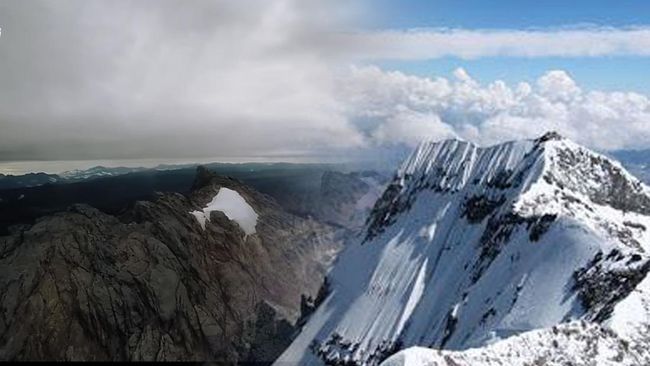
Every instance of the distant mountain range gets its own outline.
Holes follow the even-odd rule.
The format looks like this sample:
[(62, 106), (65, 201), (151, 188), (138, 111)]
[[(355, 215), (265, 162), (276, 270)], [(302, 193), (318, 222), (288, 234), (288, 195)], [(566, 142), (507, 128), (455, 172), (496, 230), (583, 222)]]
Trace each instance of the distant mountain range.
[(153, 168), (137, 167), (133, 168), (129, 167), (111, 167), (97, 166), (85, 169), (67, 171), (56, 174), (49, 174), (41, 172), (37, 173), (30, 173), (22, 175), (6, 175), (0, 174), (0, 190), (8, 189), (34, 187), (49, 184), (53, 184), (58, 183), (62, 184), (78, 182), (92, 179), (109, 177), (150, 170), (156, 170), (157, 171), (190, 168), (195, 168), (198, 164), (186, 164), (182, 165), (160, 165)]
[[(86, 169), (78, 169), (55, 174), (50, 174), (38, 172), (21, 175), (6, 175), (0, 174), (0, 190), (6, 189), (31, 187), (55, 183), (69, 183), (98, 178), (108, 177), (150, 170), (156, 170), (160, 171), (193, 168), (200, 164), (163, 164), (152, 168), (140, 167), (111, 167), (97, 166)], [(619, 150), (608, 152), (606, 155), (618, 160), (624, 165), (626, 169), (645, 182), (650, 184), (650, 149), (646, 150)], [(347, 164), (353, 167), (346, 167), (342, 164), (294, 164), (298, 165), (320, 165), (334, 167), (333, 170), (365, 170), (370, 170), (384, 173), (392, 169), (386, 167), (403, 160), (409, 154), (402, 145), (391, 149), (381, 150), (380, 163), (372, 164)], [(215, 163), (203, 165), (211, 169), (215, 169), (239, 165), (244, 166), (275, 165), (281, 165), (284, 163), (248, 163), (236, 164)], [(361, 156), (370, 162), (372, 157), (368, 156)]]
[[(64, 210), (73, 203), (85, 203), (108, 213), (120, 213), (136, 200), (153, 199), (156, 192), (189, 192), (197, 168), (193, 165), (188, 167), (160, 167), (156, 169), (137, 169), (128, 171), (121, 169), (93, 169), (89, 172), (73, 174), (76, 178), (47, 177), (48, 183), (24, 187), (24, 176), (15, 177), (11, 188), (0, 189), (0, 234), (10, 225), (21, 223), (33, 223), (35, 219), (44, 215)], [(381, 191), (376, 190), (389, 179), (387, 174), (373, 171), (360, 171), (346, 172), (341, 166), (324, 164), (256, 163), (232, 164), (214, 163), (207, 166), (213, 171), (242, 180), (259, 190), (276, 198), (287, 210), (302, 216), (311, 215), (317, 218), (348, 227), (362, 225), (365, 213), (354, 217), (335, 217), (344, 213), (348, 216), (360, 211), (354, 208), (356, 194), (362, 196), (371, 189), (375, 192), (364, 197), (364, 210), (368, 210)], [(337, 199), (347, 197), (346, 203), (342, 207)], [(16, 179), (19, 184), (15, 187)]]
[[(200, 164), (163, 164), (152, 168), (140, 167), (111, 167), (97, 166), (86, 169), (79, 169), (67, 171), (56, 174), (37, 172), (20, 175), (6, 175), (0, 174), (0, 190), (7, 189), (31, 187), (56, 183), (70, 183), (93, 179), (122, 175), (130, 173), (155, 170), (160, 171), (194, 168)], [(365, 163), (351, 164), (306, 164), (293, 164), (298, 166), (317, 165), (326, 166), (333, 170), (368, 170), (380, 172), (384, 174), (392, 169), (388, 168), (402, 160), (409, 155), (402, 145), (391, 149), (381, 150), (380, 162), (372, 164)], [(646, 150), (617, 150), (606, 153), (606, 155), (620, 161), (626, 169), (645, 182), (650, 184), (650, 149)], [(284, 163), (245, 163), (239, 164), (213, 163), (204, 165), (211, 169), (233, 167), (239, 165), (244, 167), (266, 165), (279, 166)], [(360, 156), (366, 160), (371, 161), (372, 157), (368, 156)]]

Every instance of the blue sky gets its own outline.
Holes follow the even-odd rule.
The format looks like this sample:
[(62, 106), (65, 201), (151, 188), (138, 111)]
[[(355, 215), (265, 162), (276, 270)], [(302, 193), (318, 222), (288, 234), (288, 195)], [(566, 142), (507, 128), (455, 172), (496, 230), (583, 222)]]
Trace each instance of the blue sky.
[[(650, 1), (634, 0), (606, 1), (568, 1), (550, 0), (546, 1), (476, 0), (410, 0), (400, 1), (378, 0), (364, 0), (373, 11), (365, 25), (368, 29), (377, 30), (383, 29), (448, 28), (471, 30), (526, 30), (533, 29), (552, 30), (560, 28), (581, 26), (626, 28), (650, 25)], [(457, 67), (463, 67), (475, 78), (483, 83), (499, 79), (512, 83), (523, 81), (532, 82), (548, 70), (559, 69), (567, 71), (583, 88), (590, 89), (635, 91), (650, 95), (650, 57), (634, 55), (615, 56), (607, 55), (594, 57), (516, 57), (510, 56), (482, 57), (470, 60), (449, 56), (441, 58), (402, 61), (396, 60), (376, 60), (372, 62), (388, 70), (398, 70), (411, 74), (430, 77), (447, 76)]]
[(615, 1), (589, 0), (540, 0), (536, 1), (524, 0), (425, 0), (364, 0), (373, 9), (377, 10), (370, 21), (377, 27), (403, 28), (424, 27), (502, 28), (545, 27), (584, 23), (617, 26), (647, 24), (650, 20), (650, 2), (642, 0), (623, 0)]
[(440, 76), (449, 77), (456, 68), (462, 67), (475, 79), (485, 84), (497, 80), (502, 80), (513, 85), (521, 81), (533, 83), (548, 70), (561, 69), (567, 71), (578, 84), (587, 89), (614, 91), (635, 91), (650, 95), (650, 59), (646, 57), (624, 57), (542, 58), (492, 57), (473, 60), (467, 60), (451, 57), (446, 57), (441, 59), (422, 61), (383, 61), (374, 63), (386, 70), (395, 71), (402, 71), (409, 74), (434, 78)]

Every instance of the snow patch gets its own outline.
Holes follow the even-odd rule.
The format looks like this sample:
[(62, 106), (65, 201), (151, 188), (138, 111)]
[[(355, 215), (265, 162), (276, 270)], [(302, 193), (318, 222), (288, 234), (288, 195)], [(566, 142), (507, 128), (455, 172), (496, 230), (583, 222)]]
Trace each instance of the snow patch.
[(205, 230), (206, 221), (210, 221), (210, 213), (213, 211), (222, 211), (229, 219), (234, 221), (242, 228), (246, 235), (255, 234), (258, 215), (254, 210), (238, 192), (227, 188), (222, 187), (209, 203), (200, 211), (198, 210), (190, 212), (197, 220), (203, 229)]

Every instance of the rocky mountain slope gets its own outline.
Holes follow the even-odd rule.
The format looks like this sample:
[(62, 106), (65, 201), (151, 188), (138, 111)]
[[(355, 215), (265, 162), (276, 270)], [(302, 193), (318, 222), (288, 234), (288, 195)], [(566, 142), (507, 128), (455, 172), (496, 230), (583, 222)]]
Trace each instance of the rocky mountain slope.
[[(596, 337), (606, 349), (623, 337), (627, 345), (634, 345), (632, 339), (647, 339), (648, 294), (643, 288), (650, 265), (650, 190), (614, 161), (571, 142), (552, 132), (534, 140), (516, 141), (485, 148), (457, 140), (421, 144), (400, 168), (369, 216), (365, 239), (343, 251), (329, 276), (332, 291), (303, 328), (301, 333), (277, 362), (309, 364), (377, 364), (401, 349), (414, 346), (463, 351), (507, 339), (489, 349), (462, 353), (430, 351), (438, 356), (425, 361), (441, 365), (477, 365), (484, 352), (497, 358), (494, 364), (535, 364), (539, 359), (499, 357), (518, 347), (521, 354), (535, 345), (537, 335), (526, 332), (542, 329), (541, 334), (554, 334), (551, 327), (569, 322), (586, 321), (585, 339), (567, 341), (578, 349), (594, 345), (587, 335), (613, 331), (614, 337)], [(635, 357), (648, 357), (637, 353), (623, 356), (632, 365)], [(571, 334), (575, 326), (560, 326)], [(553, 347), (552, 337), (546, 337), (548, 347)], [(547, 364), (561, 364), (558, 357)], [(546, 357), (541, 347), (539, 357)]]
[[(259, 193), (233, 179), (215, 176), (200, 168), (191, 194), (160, 194), (155, 201), (141, 201), (120, 217), (107, 215), (87, 205), (75, 205), (67, 211), (41, 218), (32, 226), (14, 227), (11, 234), (0, 238), (0, 360), (210, 360), (236, 362), (248, 361), (271, 362), (287, 346), (293, 337), (295, 323), (310, 306), (322, 287), (326, 268), (341, 243), (329, 226), (288, 214), (270, 197)], [(199, 210), (212, 200), (222, 187), (236, 191), (257, 214), (254, 234), (246, 235), (240, 226), (220, 211), (212, 211), (203, 229), (191, 211)]]

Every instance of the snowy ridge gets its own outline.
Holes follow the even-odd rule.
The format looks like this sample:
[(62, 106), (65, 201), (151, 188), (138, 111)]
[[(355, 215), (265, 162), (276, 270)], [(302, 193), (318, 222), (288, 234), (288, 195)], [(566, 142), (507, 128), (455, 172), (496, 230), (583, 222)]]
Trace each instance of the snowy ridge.
[(650, 353), (647, 348), (648, 339), (641, 339), (631, 342), (621, 338), (614, 332), (595, 323), (579, 322), (570, 322), (546, 329), (531, 331), (485, 347), (460, 351), (442, 351), (419, 347), (413, 347), (398, 353), (381, 364), (385, 366), (500, 366), (504, 365), (517, 366), (543, 365), (604, 366), (633, 366), (646, 365), (650, 358)]
[(647, 252), (650, 247), (650, 196), (648, 189), (616, 163), (550, 132), (536, 140), (516, 141), (485, 148), (457, 140), (421, 144), (401, 166), (372, 211), (365, 240), (344, 250), (331, 273), (332, 293), (306, 324), (302, 332), (277, 362), (377, 364), (397, 350), (413, 345), (456, 350), (478, 347), (519, 334), (578, 319), (601, 322), (622, 317), (616, 309), (619, 303), (638, 309), (641, 300), (629, 300), (636, 297), (646, 298), (648, 293), (637, 290), (650, 268)]
[[(524, 156), (533, 146), (532, 141), (514, 141), (483, 149), (471, 143), (458, 140), (446, 140), (440, 143), (430, 142), (423, 142), (398, 170), (398, 176), (405, 177), (419, 175), (415, 178), (428, 176), (436, 180), (440, 187), (457, 190), (462, 188), (469, 182), (470, 176), (478, 179), (477, 184), (493, 180), (498, 173), (504, 170), (513, 169), (520, 163)], [(431, 174), (433, 170), (444, 171), (444, 174)]]

